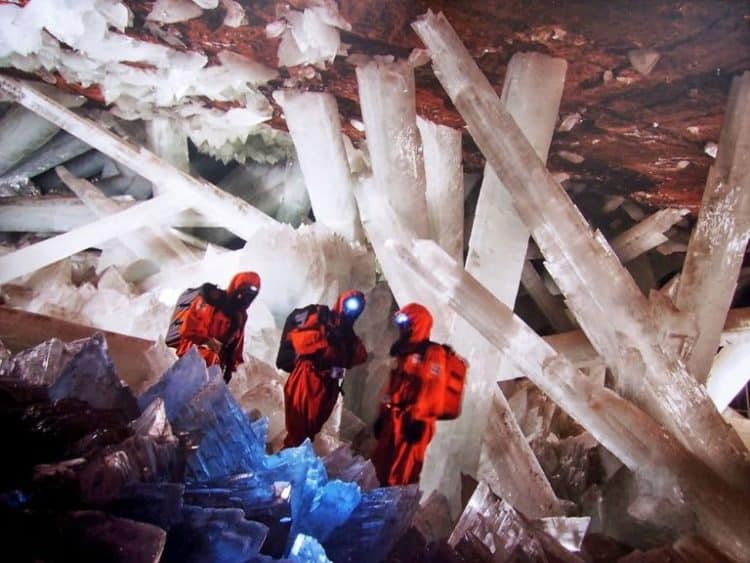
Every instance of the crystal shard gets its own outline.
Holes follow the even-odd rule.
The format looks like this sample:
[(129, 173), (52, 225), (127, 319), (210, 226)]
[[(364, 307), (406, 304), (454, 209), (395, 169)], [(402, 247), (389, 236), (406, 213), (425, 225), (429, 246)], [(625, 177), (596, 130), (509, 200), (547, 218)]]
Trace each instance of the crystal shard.
[(462, 154), (461, 135), (460, 131), (425, 120), (418, 116), (417, 123), (423, 148), (426, 183), (426, 200), (431, 230), (437, 242), (455, 259), (462, 260), (464, 245), (463, 225), (464, 221), (464, 197), (463, 174), (461, 162)]
[(65, 367), (59, 377), (49, 389), (49, 395), (52, 400), (57, 401), (66, 398), (73, 398), (81, 400), (98, 409), (107, 409), (120, 410), (131, 419), (139, 415), (138, 404), (129, 387), (122, 382), (117, 376), (112, 361), (109, 356), (104, 338), (101, 334), (95, 334), (81, 349)]
[(351, 241), (362, 240), (362, 232), (352, 188), (352, 181), (342, 137), (338, 110), (335, 99), (331, 94), (312, 92), (283, 91), (274, 93), (275, 98), (282, 107), (302, 168), (316, 221), (322, 223)]
[(160, 399), (164, 402), (167, 418), (172, 421), (194, 395), (209, 381), (204, 360), (196, 350), (192, 348), (175, 363), (171, 368), (163, 374), (160, 380), (139, 396), (138, 401), (140, 409), (145, 409), (155, 400)]
[[(407, 529), (417, 509), (420, 495), (416, 484), (405, 487), (392, 487), (376, 489), (363, 494), (361, 501), (347, 521), (333, 532), (324, 544), (327, 554), (332, 561), (341, 562), (349, 562), (374, 563), (383, 561), (395, 542)], [(357, 542), (352, 542), (351, 538), (357, 538)]]
[(197, 563), (210, 561), (216, 563), (231, 563), (248, 560), (258, 552), (266, 536), (267, 528), (262, 524), (245, 520), (243, 511), (238, 509), (220, 509), (185, 506), (182, 511), (182, 520), (170, 529), (162, 561), (164, 563), (192, 562)]
[(680, 310), (694, 312), (700, 332), (685, 360), (689, 370), (699, 382), (705, 383), (714, 356), (719, 345), (720, 335), (734, 294), (750, 233), (750, 166), (747, 156), (750, 152), (750, 71), (733, 80), (719, 143), (719, 151), (715, 162), (709, 172), (696, 226), (691, 235), (674, 303)]
[(195, 442), (198, 447), (188, 459), (186, 476), (188, 480), (205, 481), (234, 474), (255, 470), (263, 466), (265, 454), (265, 444), (260, 441), (253, 431), (249, 420), (231, 395), (218, 370), (209, 370), (209, 380), (176, 414), (170, 421), (175, 431), (188, 433), (195, 437)]
[(386, 200), (393, 209), (399, 222), (412, 228), (419, 238), (431, 238), (425, 194), (426, 184), (423, 157), (416, 120), (414, 70), (407, 61), (390, 62), (378, 59), (356, 68), (361, 107), (375, 182), (378, 190), (385, 194)]

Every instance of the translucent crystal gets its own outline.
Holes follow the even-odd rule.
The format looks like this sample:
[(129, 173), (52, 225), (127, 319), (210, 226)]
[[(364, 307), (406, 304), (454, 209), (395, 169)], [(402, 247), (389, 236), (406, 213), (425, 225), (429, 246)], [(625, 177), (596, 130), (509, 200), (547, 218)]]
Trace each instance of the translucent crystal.
[(63, 369), (78, 353), (86, 342), (82, 341), (67, 344), (55, 338), (46, 341), (35, 347), (24, 350), (13, 356), (8, 362), (8, 366), (3, 365), (3, 373), (8, 377), (17, 378), (33, 384), (52, 385), (60, 375)]
[[(469, 361), (470, 373), (464, 391), (462, 415), (455, 421), (438, 424), (438, 430), (427, 452), (421, 483), (425, 491), (438, 490), (446, 491), (455, 516), (460, 512), (459, 482), (461, 472), (485, 479), (497, 493), (501, 494), (527, 515), (535, 517), (562, 513), (555, 496), (494, 382), (508, 377), (508, 362), (463, 319), (458, 318), (453, 322), (450, 344)], [(511, 307), (515, 301), (524, 265), (529, 234), (515, 210), (510, 194), (489, 166), (485, 166), (485, 172), (477, 203), (465, 267), (502, 301)], [(503, 101), (541, 157), (546, 158), (557, 117), (566, 69), (565, 61), (538, 54), (516, 54), (511, 60), (503, 88)], [(483, 439), (487, 441), (491, 455), (484, 455), (480, 464)], [(491, 419), (491, 434), (486, 434)]]
[(116, 375), (114, 365), (107, 351), (106, 341), (101, 334), (96, 334), (84, 344), (79, 352), (68, 362), (53, 385), (49, 389), (50, 399), (56, 401), (66, 398), (73, 398), (81, 400), (98, 409), (111, 409), (120, 410), (131, 418), (138, 416), (139, 410), (136, 400), (128, 386), (123, 383)]
[[(337, 528), (323, 544), (331, 561), (360, 561), (364, 563), (374, 563), (383, 561), (398, 537), (406, 531), (417, 509), (419, 500), (419, 492), (416, 484), (404, 487), (392, 487), (376, 489), (362, 494), (362, 500), (344, 524)], [(352, 538), (358, 538), (355, 543)]]
[(407, 61), (388, 62), (384, 60), (375, 60), (356, 68), (361, 107), (376, 186), (385, 196), (400, 223), (414, 231), (419, 238), (432, 238), (425, 195), (426, 185), (423, 156), (416, 120), (414, 70)]
[(193, 506), (185, 506), (182, 511), (182, 520), (170, 528), (166, 546), (161, 561), (165, 563), (212, 561), (218, 563), (228, 563), (246, 560), (257, 554), (267, 534), (267, 527), (262, 524), (245, 520), (243, 511), (238, 509), (205, 508)]
[(464, 219), (464, 193), (462, 163), (462, 136), (460, 131), (425, 120), (418, 116), (417, 123), (423, 149), (426, 184), (426, 200), (431, 229), (436, 241), (452, 256), (458, 260), (463, 259), (464, 239), (463, 227)]
[(430, 241), (418, 241), (414, 246), (418, 258), (400, 244), (388, 243), (397, 259), (463, 317), (517, 365), (519, 372), (524, 373), (543, 391), (621, 461), (651, 484), (653, 494), (663, 498), (692, 499), (686, 509), (695, 513), (700, 534), (727, 554), (736, 556), (750, 545), (750, 526), (742, 522), (750, 517), (742, 504), (744, 496), (740, 489), (731, 487), (640, 409), (581, 373), (563, 357), (559, 355), (505, 306)]
[(671, 227), (688, 213), (687, 209), (670, 208), (660, 210), (646, 218), (613, 239), (611, 245), (613, 250), (624, 264), (649, 250), (658, 246), (669, 240), (663, 233)]
[(719, 143), (719, 152), (707, 180), (696, 227), (692, 232), (674, 303), (680, 310), (694, 313), (700, 330), (696, 341), (684, 359), (690, 372), (701, 384), (705, 382), (714, 356), (719, 344), (720, 334), (730, 306), (750, 233), (750, 189), (750, 165), (746, 156), (750, 150), (750, 71), (733, 80)]
[(290, 550), (289, 555), (292, 561), (303, 563), (330, 563), (325, 551), (318, 541), (313, 537), (303, 534), (298, 534), (295, 539)]
[(338, 108), (334, 96), (326, 93), (288, 91), (275, 92), (274, 97), (281, 106), (301, 164), (316, 221), (322, 223), (351, 241), (362, 240), (362, 232), (352, 188), (352, 181), (342, 139)]
[(90, 151), (91, 147), (83, 141), (65, 132), (60, 132), (48, 143), (29, 157), (6, 172), (0, 179), (0, 184), (19, 182), (39, 175), (67, 161)]
[(600, 234), (593, 233), (562, 187), (553, 180), (512, 118), (498, 102), (496, 94), (444, 17), (429, 13), (412, 25), (430, 50), (438, 77), (467, 123), (478, 145), (513, 196), (516, 207), (545, 257), (545, 265), (565, 297), (578, 322), (613, 372), (618, 389), (634, 400), (728, 482), (742, 488), (748, 488), (750, 469), (745, 448), (735, 433), (721, 418), (704, 389), (696, 385), (682, 364), (660, 347), (656, 327), (645, 298)]

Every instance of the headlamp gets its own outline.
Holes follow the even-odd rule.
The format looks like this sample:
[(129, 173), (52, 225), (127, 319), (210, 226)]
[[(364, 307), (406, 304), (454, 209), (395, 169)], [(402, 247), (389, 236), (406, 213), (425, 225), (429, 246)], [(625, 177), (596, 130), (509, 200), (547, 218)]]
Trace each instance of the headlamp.
[(399, 326), (405, 326), (409, 324), (409, 318), (406, 314), (402, 312), (398, 312), (394, 317), (394, 322)]
[(350, 314), (359, 312), (362, 307), (362, 301), (357, 297), (353, 296), (348, 298), (344, 301), (343, 305), (345, 312)]

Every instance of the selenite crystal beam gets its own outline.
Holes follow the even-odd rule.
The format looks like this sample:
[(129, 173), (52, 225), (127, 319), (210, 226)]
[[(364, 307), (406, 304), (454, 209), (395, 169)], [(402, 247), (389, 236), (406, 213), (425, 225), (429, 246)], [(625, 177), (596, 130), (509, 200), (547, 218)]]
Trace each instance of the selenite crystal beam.
[(671, 227), (690, 211), (686, 209), (671, 208), (660, 210), (633, 226), (611, 240), (612, 249), (624, 264), (632, 260), (651, 249), (669, 240), (663, 233)]
[(552, 178), (508, 112), (499, 104), (497, 95), (444, 17), (430, 12), (412, 25), (430, 51), (437, 76), (466, 122), (478, 146), (512, 195), (516, 208), (546, 259), (546, 267), (565, 297), (580, 326), (613, 372), (618, 389), (672, 432), (684, 445), (728, 482), (750, 490), (750, 465), (745, 448), (735, 431), (723, 420), (705, 391), (688, 373), (683, 364), (660, 348), (659, 336), (646, 299), (600, 233), (593, 233), (562, 187)]
[[(159, 268), (170, 267), (175, 265), (193, 262), (198, 259), (197, 255), (159, 223), (155, 223), (146, 227), (141, 231), (129, 232), (125, 237), (119, 237), (122, 243), (138, 256), (153, 261)], [(105, 216), (119, 212), (120, 208), (118, 204), (112, 201), (106, 196), (94, 185), (84, 179), (77, 178), (68, 172), (63, 166), (56, 167), (56, 172), (68, 188), (74, 193), (99, 217)]]
[(706, 384), (707, 391), (719, 411), (723, 411), (745, 386), (750, 378), (750, 372), (747, 367), (750, 363), (750, 341), (743, 341), (727, 345), (715, 356)]
[(684, 359), (691, 374), (700, 382), (705, 382), (714, 356), (718, 348), (721, 330), (731, 303), (750, 234), (750, 70), (733, 80), (723, 124), (716, 161), (709, 171), (696, 226), (692, 232), (677, 290), (675, 304), (681, 311), (693, 311), (700, 331), (692, 347)]
[[(43, 146), (59, 131), (59, 127), (21, 106), (14, 106), (0, 118), (0, 175), (4, 174), (14, 166)], [(86, 97), (70, 94), (45, 83), (38, 83), (37, 87), (54, 99), (67, 107), (78, 107), (85, 103)]]
[(10, 109), (0, 120), (0, 174), (3, 174), (9, 170), (26, 156), (31, 154), (49, 141), (59, 130), (57, 126), (45, 120), (19, 105)]
[(136, 148), (88, 120), (78, 116), (24, 83), (6, 76), (0, 76), (0, 89), (12, 99), (71, 133), (115, 160), (136, 171), (151, 182), (160, 184), (186, 202), (182, 208), (190, 206), (205, 214), (212, 216), (225, 227), (244, 239), (250, 238), (258, 229), (275, 221), (242, 200), (224, 192), (209, 182), (193, 178), (160, 159), (142, 147)]
[[(495, 383), (511, 370), (502, 355), (487, 342), (463, 318), (454, 319), (450, 343), (462, 354), (466, 354), (471, 370), (465, 387), (461, 417), (454, 421), (438, 423), (436, 434), (427, 451), (420, 485), (427, 493), (435, 488), (446, 493), (454, 513), (460, 509), (460, 474), (466, 473), (486, 481), (497, 494), (512, 500), (514, 506), (531, 517), (563, 514), (559, 502), (517, 423), (504, 396)], [(516, 212), (510, 195), (491, 168), (486, 166), (473, 223), (465, 268), (511, 309), (515, 301), (527, 250), (529, 232)], [(501, 98), (507, 109), (519, 123), (540, 157), (546, 159), (558, 114), (567, 65), (564, 60), (534, 53), (518, 53), (509, 62)], [(479, 464), (484, 442), (487, 448)]]
[(462, 136), (461, 131), (417, 117), (417, 125), (420, 133), (423, 150), (426, 182), (426, 201), (431, 230), (438, 244), (457, 260), (463, 261), (464, 237), (464, 183), (462, 164)]
[(571, 330), (573, 326), (571, 322), (567, 317), (565, 313), (565, 308), (563, 303), (559, 296), (553, 296), (546, 287), (544, 283), (531, 262), (527, 260), (524, 264), (521, 276), (521, 282), (536, 305), (550, 323), (553, 329), (558, 332), (563, 332)]
[(50, 142), (10, 170), (0, 178), (0, 184), (11, 184), (21, 182), (52, 169), (56, 166), (90, 151), (91, 147), (84, 141), (64, 132), (59, 132)]
[(350, 241), (362, 240), (363, 233), (353, 192), (353, 184), (342, 136), (338, 108), (334, 97), (327, 93), (286, 90), (274, 92), (274, 98), (281, 106), (294, 143), (309, 195), (316, 221), (324, 224)]
[[(95, 220), (97, 216), (90, 210), (77, 197), (59, 196), (43, 196), (32, 198), (0, 198), (0, 232), (65, 232), (81, 226)], [(218, 223), (189, 210), (176, 214), (170, 223), (177, 227), (216, 227)], [(126, 209), (138, 203), (129, 198), (125, 199), (109, 198), (117, 206), (117, 211)]]
[(161, 222), (171, 214), (187, 207), (189, 201), (170, 193), (138, 204), (118, 213), (113, 214), (68, 232), (25, 247), (0, 257), (0, 283), (5, 283), (19, 276), (24, 275), (97, 244), (147, 225)]
[[(189, 174), (190, 170), (187, 136), (175, 120), (167, 117), (155, 116), (146, 122), (146, 136), (148, 148), (159, 157), (184, 173)], [(160, 183), (154, 182), (152, 187), (154, 195), (158, 195), (165, 190)]]
[(431, 241), (416, 241), (410, 249), (390, 239), (387, 244), (396, 259), (458, 315), (464, 318), (509, 359), (520, 373), (524, 373), (545, 393), (630, 469), (649, 482), (656, 494), (669, 498), (679, 497), (695, 515), (697, 532), (731, 558), (746, 560), (750, 547), (750, 513), (747, 509), (748, 495), (728, 484), (717, 476), (650, 417), (631, 403), (577, 370), (566, 358), (557, 353), (508, 308)]
[(409, 226), (402, 224), (388, 203), (386, 194), (378, 190), (371, 176), (360, 181), (355, 187), (355, 194), (364, 230), (372, 246), (398, 306), (402, 307), (411, 302), (419, 302), (430, 310), (434, 321), (431, 338), (436, 341), (445, 342), (448, 337), (452, 315), (445, 314), (446, 309), (438, 300), (434, 299), (432, 293), (414, 281), (398, 262), (394, 260), (385, 246), (387, 239), (391, 237), (408, 245), (416, 236)]
[(377, 189), (387, 194), (388, 202), (401, 223), (410, 227), (419, 238), (434, 238), (430, 228), (425, 196), (426, 184), (422, 150), (416, 120), (414, 69), (408, 61), (388, 62), (382, 59), (377, 59), (356, 68), (356, 73), (367, 144)]

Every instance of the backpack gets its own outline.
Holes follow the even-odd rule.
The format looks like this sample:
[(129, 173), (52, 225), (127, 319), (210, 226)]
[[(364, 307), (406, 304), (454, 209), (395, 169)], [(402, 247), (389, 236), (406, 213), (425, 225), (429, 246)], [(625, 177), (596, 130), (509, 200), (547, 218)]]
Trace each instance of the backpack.
[(329, 308), (324, 305), (311, 304), (305, 307), (294, 309), (286, 318), (282, 331), (276, 362), (276, 367), (289, 373), (293, 371), (296, 358), (296, 353), (288, 335), (292, 330), (305, 327), (311, 327), (318, 323), (327, 323), (330, 312)]
[(189, 309), (194, 300), (198, 297), (202, 297), (208, 304), (215, 304), (220, 302), (225, 292), (213, 284), (206, 283), (196, 288), (189, 288), (179, 295), (177, 302), (173, 311), (165, 338), (166, 345), (170, 347), (177, 348), (180, 340), (180, 329), (187, 315)]
[(467, 371), (467, 364), (450, 346), (433, 343), (429, 344), (424, 357), (426, 374), (416, 407), (418, 418), (436, 418), (440, 420), (453, 420), (460, 416), (463, 392)]

